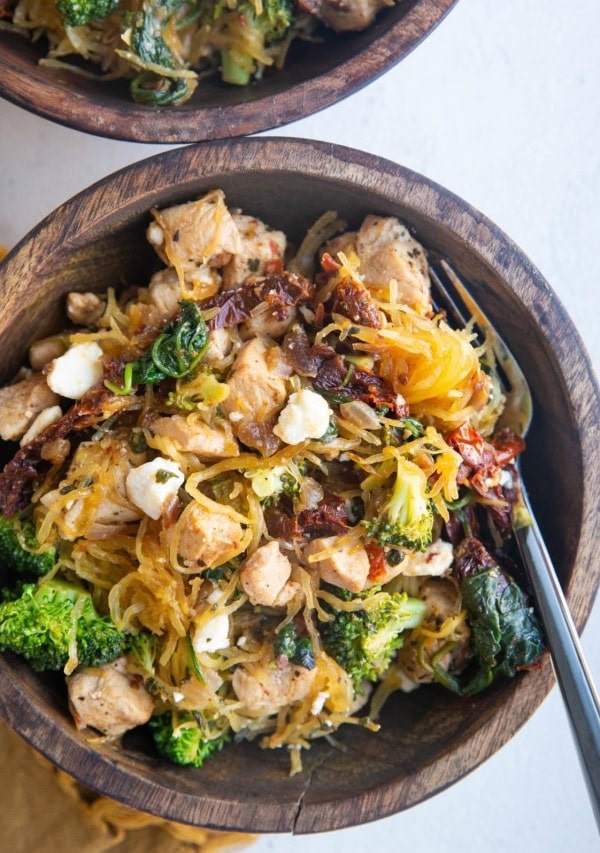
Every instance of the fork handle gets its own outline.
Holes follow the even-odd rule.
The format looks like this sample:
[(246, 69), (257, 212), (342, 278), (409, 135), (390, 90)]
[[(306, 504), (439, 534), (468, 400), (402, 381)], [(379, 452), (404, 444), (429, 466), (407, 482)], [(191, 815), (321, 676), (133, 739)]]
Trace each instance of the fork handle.
[(521, 483), (523, 498), (531, 517), (531, 525), (517, 529), (515, 533), (543, 625), (556, 676), (567, 710), (597, 824), (600, 829), (600, 702), (582, 651), (574, 624), (553, 565), (534, 516), (526, 493)]

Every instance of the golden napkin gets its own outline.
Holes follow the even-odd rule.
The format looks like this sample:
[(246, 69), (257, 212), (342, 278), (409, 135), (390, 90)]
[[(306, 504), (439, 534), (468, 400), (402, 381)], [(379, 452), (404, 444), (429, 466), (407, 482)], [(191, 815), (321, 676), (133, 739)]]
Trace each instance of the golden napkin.
[(177, 824), (137, 812), (108, 799), (83, 791), (73, 779), (57, 770), (0, 721), (0, 754), (2, 758), (0, 777), (0, 801), (2, 805), (2, 824), (0, 848), (11, 853), (96, 853), (108, 850), (118, 853), (214, 853), (221, 850), (241, 850), (254, 841), (256, 836), (237, 833), (219, 832)]

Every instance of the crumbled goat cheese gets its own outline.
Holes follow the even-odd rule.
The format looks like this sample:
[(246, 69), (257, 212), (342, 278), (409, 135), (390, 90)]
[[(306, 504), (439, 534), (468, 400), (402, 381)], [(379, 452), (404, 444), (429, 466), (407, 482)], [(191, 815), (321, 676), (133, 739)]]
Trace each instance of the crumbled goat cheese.
[(80, 399), (95, 385), (99, 382), (102, 377), (104, 370), (102, 359), (103, 353), (99, 345), (95, 342), (88, 342), (75, 345), (69, 348), (66, 353), (52, 361), (47, 377), (48, 386), (58, 395), (72, 399)]
[(178, 464), (172, 461), (158, 456), (153, 460), (131, 470), (127, 475), (126, 484), (127, 495), (130, 501), (147, 515), (155, 520), (159, 519), (167, 503), (176, 496), (185, 478)]
[(193, 641), (193, 648), (197, 653), (206, 652), (212, 652), (229, 647), (229, 616), (226, 614), (221, 614), (214, 617), (202, 625), (194, 632)]
[(297, 444), (308, 438), (318, 439), (324, 435), (328, 428), (332, 412), (326, 400), (320, 395), (309, 389), (303, 389), (291, 394), (287, 404), (280, 414), (276, 425), (273, 430), (274, 434), (288, 444), (293, 445)]
[(325, 691), (322, 691), (317, 694), (311, 706), (311, 714), (316, 716), (318, 714), (322, 711), (326, 701), (329, 697), (329, 692)]
[(153, 245), (159, 246), (163, 244), (164, 240), (164, 233), (161, 227), (157, 223), (153, 223), (148, 226), (147, 232), (147, 238), (149, 242)]

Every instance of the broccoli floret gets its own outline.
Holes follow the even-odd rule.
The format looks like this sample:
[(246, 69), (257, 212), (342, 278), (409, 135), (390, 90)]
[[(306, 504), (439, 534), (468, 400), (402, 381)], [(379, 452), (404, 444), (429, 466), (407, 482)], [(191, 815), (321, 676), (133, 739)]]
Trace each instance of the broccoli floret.
[(150, 675), (154, 674), (154, 667), (158, 646), (158, 641), (157, 636), (146, 631), (143, 631), (136, 635), (127, 635), (126, 637), (124, 649), (133, 659), (142, 671)]
[(124, 636), (107, 617), (101, 617), (94, 607), (91, 596), (83, 587), (62, 580), (54, 579), (39, 585), (25, 584), (20, 598), (0, 604), (0, 651), (9, 650), (25, 658), (35, 671), (64, 669), (69, 657), (69, 646), (73, 625), (74, 613), (78, 614), (75, 637), (79, 664), (87, 666), (98, 666), (113, 660), (121, 653), (124, 643)]
[(298, 500), (300, 492), (300, 479), (304, 472), (306, 466), (302, 464), (291, 468), (279, 465), (272, 468), (260, 468), (247, 471), (244, 476), (250, 480), (253, 491), (261, 500), (264, 506), (269, 506), (278, 501), (281, 497), (286, 496), (294, 502)]
[[(251, 34), (257, 34), (266, 47), (283, 39), (293, 23), (293, 0), (263, 0), (263, 12), (258, 16), (251, 0), (245, 0), (237, 3), (235, 26), (240, 26), (242, 39), (251, 42)], [(221, 54), (222, 65), (221, 76), (224, 81), (236, 85), (247, 85), (257, 70), (257, 65), (250, 50), (247, 52), (239, 49), (222, 49)], [(215, 8), (216, 13), (226, 10), (219, 2)]]
[(178, 765), (191, 765), (195, 767), (201, 767), (206, 760), (222, 749), (228, 741), (230, 736), (228, 732), (211, 736), (209, 723), (201, 726), (195, 715), (189, 712), (180, 713), (175, 724), (172, 713), (162, 714), (152, 719), (149, 724), (151, 728), (156, 749), (161, 756)]
[(380, 506), (375, 502), (377, 514), (363, 521), (369, 536), (383, 546), (402, 546), (415, 550), (423, 550), (432, 542), (433, 524), (433, 513), (427, 491), (427, 480), (424, 472), (415, 464), (398, 455), (394, 486), (387, 500)]
[(292, 663), (310, 670), (314, 668), (316, 664), (314, 653), (311, 641), (308, 636), (300, 637), (294, 623), (290, 622), (280, 630), (275, 639), (273, 647), (275, 658), (283, 655)]
[(56, 5), (65, 26), (82, 26), (90, 22), (105, 18), (118, 8), (119, 0), (56, 0)]
[(356, 689), (365, 681), (377, 681), (389, 666), (397, 650), (402, 646), (403, 632), (420, 624), (424, 618), (426, 606), (422, 600), (410, 598), (404, 593), (383, 593), (380, 587), (373, 587), (367, 591), (356, 595), (341, 589), (327, 585), (327, 589), (343, 601), (362, 599), (365, 603), (365, 609), (347, 611), (327, 605), (327, 609), (335, 615), (333, 621), (320, 623), (319, 628), (326, 650), (352, 678)]
[(32, 553), (41, 547), (36, 538), (34, 525), (31, 521), (25, 520), (20, 522), (13, 517), (7, 517), (0, 515), (0, 564), (14, 570), (19, 573), (38, 577), (44, 575), (52, 568), (56, 561), (56, 551), (52, 546), (39, 553)]

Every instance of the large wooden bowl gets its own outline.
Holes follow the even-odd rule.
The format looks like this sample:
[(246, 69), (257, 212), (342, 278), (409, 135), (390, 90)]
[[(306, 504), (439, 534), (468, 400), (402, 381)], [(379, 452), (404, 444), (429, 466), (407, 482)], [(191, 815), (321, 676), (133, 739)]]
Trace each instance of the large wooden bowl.
[[(396, 214), (410, 224), (427, 247), (447, 257), (472, 284), (477, 298), (501, 329), (526, 372), (534, 394), (535, 416), (524, 461), (525, 478), (578, 627), (582, 628), (590, 611), (600, 572), (597, 553), (600, 477), (600, 395), (581, 340), (558, 300), (539, 273), (508, 238), (473, 208), (424, 178), (383, 159), (322, 143), (283, 139), (255, 139), (178, 149), (117, 172), (63, 205), (29, 234), (0, 266), (0, 326), (1, 378), (8, 378), (22, 360), (31, 340), (60, 327), (64, 294), (74, 288), (103, 290), (116, 283), (144, 283), (156, 260), (143, 235), (149, 209), (192, 199), (210, 188), (223, 187), (230, 204), (254, 213), (298, 241), (315, 218), (326, 209), (336, 209), (354, 226), (366, 213)], [(231, 746), (200, 770), (178, 768), (158, 760), (147, 743), (131, 738), (122, 749), (88, 741), (75, 729), (68, 714), (62, 678), (43, 679), (9, 654), (0, 657), (0, 712), (16, 731), (63, 769), (86, 784), (126, 804), (179, 821), (240, 830), (314, 832), (357, 824), (403, 810), (457, 781), (500, 748), (532, 714), (552, 686), (551, 664), (497, 685), (481, 696), (461, 700), (435, 686), (392, 698), (384, 711), (382, 732), (374, 735), (352, 727), (338, 734), (346, 752), (317, 741), (305, 758), (305, 772), (290, 779), (286, 751), (261, 751), (257, 745)]]
[(155, 108), (131, 102), (127, 80), (104, 83), (38, 65), (38, 60), (45, 54), (44, 39), (33, 45), (18, 35), (0, 31), (0, 95), (39, 115), (77, 129), (98, 135), (139, 142), (166, 143), (183, 143), (251, 134), (300, 119), (340, 100), (361, 88), (398, 62), (435, 28), (457, 0), (397, 0), (395, 5), (383, 11), (372, 26), (363, 32), (340, 35), (324, 30), (322, 43), (297, 43), (293, 45), (284, 69), (277, 73), (267, 73), (261, 81), (248, 87), (227, 86), (215, 78), (203, 80), (190, 101), (179, 107)]

